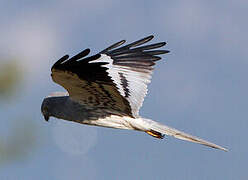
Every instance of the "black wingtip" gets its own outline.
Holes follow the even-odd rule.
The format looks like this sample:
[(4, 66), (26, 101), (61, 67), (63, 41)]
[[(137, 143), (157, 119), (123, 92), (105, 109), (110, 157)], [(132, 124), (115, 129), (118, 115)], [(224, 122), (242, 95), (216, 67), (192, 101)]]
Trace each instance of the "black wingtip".
[(155, 36), (152, 35), (148, 36), (140, 40), (134, 42), (129, 45), (126, 46), (130, 47), (135, 47), (146, 43), (152, 40), (154, 37)]
[(66, 55), (59, 59), (56, 63), (61, 63), (68, 59), (69, 57), (68, 53), (67, 55)]
[(51, 69), (56, 68), (56, 66), (57, 66), (65, 61), (69, 58), (69, 55), (66, 55), (64, 56), (57, 61), (52, 67)]
[(120, 46), (126, 42), (126, 40), (122, 40), (116, 43), (101, 51), (100, 54), (106, 53), (107, 52)]
[(155, 55), (166, 54), (170, 52), (167, 50), (154, 50), (152, 51), (143, 51), (147, 54), (151, 55)]
[(152, 56), (151, 60), (154, 62), (159, 60), (162, 59), (161, 57), (157, 56)]
[(166, 45), (168, 43), (165, 42), (161, 42), (161, 47)]
[(90, 49), (88, 48), (82, 51), (76, 55), (72, 57), (72, 58), (67, 61), (67, 62), (71, 61), (69, 62), (75, 61), (82, 58), (86, 56), (90, 53)]
[(154, 35), (150, 35), (142, 39), (147, 39), (149, 41), (153, 39), (154, 37)]

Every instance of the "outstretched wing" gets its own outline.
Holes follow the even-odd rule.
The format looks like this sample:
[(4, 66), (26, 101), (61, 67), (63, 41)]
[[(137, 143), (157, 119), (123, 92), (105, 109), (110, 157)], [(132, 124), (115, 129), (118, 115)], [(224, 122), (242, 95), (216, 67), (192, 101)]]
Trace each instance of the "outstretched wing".
[(139, 46), (151, 40), (154, 36), (149, 36), (145, 38), (125, 46), (119, 47), (126, 41), (124, 40), (116, 43), (97, 54), (93, 56), (84, 58), (91, 51), (87, 49), (71, 58), (67, 55), (63, 57), (54, 64), (52, 68), (52, 79), (57, 83), (64, 87), (68, 91), (70, 96), (73, 100), (85, 105), (90, 108), (101, 108), (112, 113), (116, 113), (120, 115), (126, 115), (137, 118), (139, 109), (142, 105), (145, 96), (147, 92), (147, 85), (150, 81), (153, 66), (157, 60), (162, 59), (156, 55), (168, 53), (170, 51), (164, 50), (152, 50), (161, 47), (165, 45), (165, 42), (158, 43), (144, 46)]

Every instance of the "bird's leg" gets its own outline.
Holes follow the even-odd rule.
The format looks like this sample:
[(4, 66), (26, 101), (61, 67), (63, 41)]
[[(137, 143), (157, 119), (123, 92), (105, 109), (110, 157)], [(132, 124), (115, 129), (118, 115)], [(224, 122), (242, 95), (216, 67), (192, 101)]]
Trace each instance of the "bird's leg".
[(165, 135), (159, 132), (151, 130), (147, 131), (146, 132), (146, 133), (156, 138), (163, 139)]

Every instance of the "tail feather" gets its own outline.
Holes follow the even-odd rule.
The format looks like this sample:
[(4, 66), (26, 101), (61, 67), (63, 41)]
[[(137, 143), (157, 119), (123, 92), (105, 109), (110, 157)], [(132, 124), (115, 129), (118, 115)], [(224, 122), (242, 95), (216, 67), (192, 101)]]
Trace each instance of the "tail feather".
[(151, 120), (145, 119), (146, 122), (150, 124), (150, 128), (153, 132), (154, 131), (167, 135), (172, 136), (179, 139), (196, 143), (200, 144), (214, 148), (219, 149), (225, 151), (229, 151), (225, 148), (210, 142), (197, 137), (191, 135), (178, 130), (167, 126)]

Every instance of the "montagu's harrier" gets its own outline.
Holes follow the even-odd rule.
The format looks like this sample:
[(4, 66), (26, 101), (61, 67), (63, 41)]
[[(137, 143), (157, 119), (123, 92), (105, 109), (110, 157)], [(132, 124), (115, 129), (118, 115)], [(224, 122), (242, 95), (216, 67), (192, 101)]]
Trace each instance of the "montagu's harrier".
[(153, 35), (142, 39), (127, 45), (122, 46), (125, 42), (125, 40), (118, 42), (103, 50), (97, 54), (89, 57), (85, 57), (90, 53), (90, 49), (86, 49), (78, 54), (70, 58), (67, 54), (61, 58), (51, 68), (53, 81), (64, 87), (68, 91), (65, 93), (55, 93), (49, 96), (44, 99), (41, 108), (44, 118), (48, 121), (50, 116), (83, 124), (107, 127), (112, 128), (142, 131), (154, 137), (162, 139), (166, 135), (170, 135), (180, 139), (201, 144), (226, 151), (226, 149), (220, 146), (177, 130), (149, 119), (143, 118), (139, 115), (139, 110), (142, 105), (145, 96), (147, 92), (147, 85), (150, 81), (153, 68), (156, 62), (162, 58), (157, 55), (169, 53), (165, 50), (156, 50), (167, 43), (163, 42), (147, 45), (142, 45), (153, 39)]

